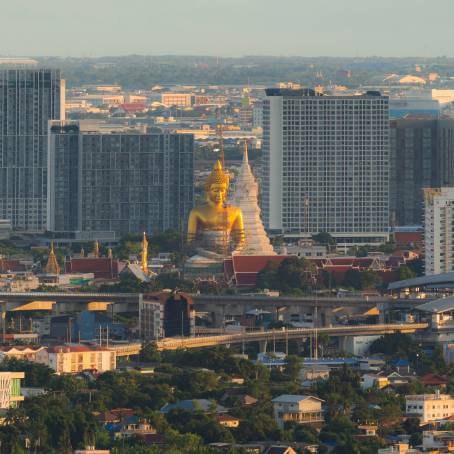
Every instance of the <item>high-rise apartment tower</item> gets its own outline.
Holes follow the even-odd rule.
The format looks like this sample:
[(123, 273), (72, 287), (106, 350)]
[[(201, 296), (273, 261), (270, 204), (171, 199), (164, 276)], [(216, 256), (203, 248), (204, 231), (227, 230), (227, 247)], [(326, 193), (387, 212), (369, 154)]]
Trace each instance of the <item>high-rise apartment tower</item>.
[(425, 253), (425, 271), (426, 275), (431, 275), (454, 271), (454, 188), (424, 188), (424, 211)]
[(385, 241), (388, 236), (389, 200), (389, 129), (388, 98), (377, 92), (369, 92), (356, 96), (323, 96), (310, 89), (267, 89), (263, 107), (263, 175), (262, 198), (263, 216), (267, 230), (289, 236), (308, 236), (323, 231), (329, 232), (341, 243), (350, 244), (377, 243)]
[(64, 119), (64, 83), (59, 70), (39, 69), (8, 69), (0, 71), (0, 218), (10, 219), (14, 228), (35, 232), (44, 231), (46, 222), (48, 119)]
[(194, 145), (193, 136), (189, 134), (161, 133), (148, 133), (144, 130), (114, 127), (110, 132), (108, 127), (88, 122), (50, 122), (49, 143), (48, 229), (57, 232), (95, 232), (104, 233), (113, 232), (117, 238), (129, 233), (160, 232), (168, 229), (185, 230), (189, 212), (193, 206), (194, 180), (193, 153)]

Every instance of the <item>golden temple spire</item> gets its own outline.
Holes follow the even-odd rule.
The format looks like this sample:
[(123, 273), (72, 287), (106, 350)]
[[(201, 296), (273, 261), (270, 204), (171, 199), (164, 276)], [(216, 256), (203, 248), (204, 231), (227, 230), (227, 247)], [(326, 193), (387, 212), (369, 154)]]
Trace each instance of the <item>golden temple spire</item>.
[(80, 257), (84, 258), (85, 256), (85, 252), (83, 246), (80, 251)]
[(54, 250), (54, 245), (52, 240), (51, 245), (51, 247), (49, 252), (48, 259), (47, 263), (45, 267), (45, 272), (48, 274), (60, 274), (60, 267), (57, 260)]
[(97, 258), (99, 258), (100, 254), (100, 246), (98, 240), (95, 240), (94, 245), (93, 256)]
[(111, 249), (109, 246), (107, 253), (107, 257), (110, 259), (114, 258), (113, 257), (112, 247)]
[(148, 274), (148, 241), (146, 236), (146, 232), (144, 232), (143, 235), (142, 247), (141, 262), (141, 267), (142, 271), (146, 274)]

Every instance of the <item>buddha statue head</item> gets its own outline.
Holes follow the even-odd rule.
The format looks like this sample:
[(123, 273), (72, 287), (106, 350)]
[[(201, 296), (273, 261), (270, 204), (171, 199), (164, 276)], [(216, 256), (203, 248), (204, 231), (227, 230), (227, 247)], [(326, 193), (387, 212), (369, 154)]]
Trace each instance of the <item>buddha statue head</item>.
[(229, 183), (229, 176), (225, 173), (219, 160), (215, 164), (211, 173), (207, 179), (204, 186), (208, 203), (215, 206), (220, 207), (224, 204), (226, 200)]

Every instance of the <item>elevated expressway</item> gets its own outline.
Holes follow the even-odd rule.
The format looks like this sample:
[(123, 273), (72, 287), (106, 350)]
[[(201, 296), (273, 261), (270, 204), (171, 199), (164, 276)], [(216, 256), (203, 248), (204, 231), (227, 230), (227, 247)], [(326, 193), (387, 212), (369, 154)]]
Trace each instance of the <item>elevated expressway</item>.
[(259, 331), (237, 334), (233, 334), (214, 336), (205, 336), (182, 338), (166, 338), (156, 342), (158, 350), (170, 350), (196, 348), (203, 348), (221, 345), (239, 344), (250, 342), (263, 342), (277, 340), (303, 339), (317, 334), (325, 333), (330, 336), (336, 336), (341, 337), (345, 336), (368, 335), (381, 335), (399, 332), (404, 333), (411, 333), (428, 328), (428, 323), (414, 323), (412, 324), (387, 324), (367, 325), (324, 327), (316, 329), (309, 329), (305, 328)]
[[(385, 313), (390, 310), (410, 310), (414, 307), (421, 304), (421, 300), (404, 299), (400, 300), (387, 297), (374, 296), (370, 297), (365, 296), (325, 297), (318, 296), (296, 297), (272, 297), (265, 295), (225, 295), (221, 296), (205, 295), (193, 295), (193, 301), (196, 312), (205, 316), (210, 320), (213, 327), (218, 328), (223, 326), (224, 321), (230, 318), (237, 318), (252, 310), (262, 310), (275, 314), (277, 318), (287, 322), (292, 321), (292, 316), (302, 317), (313, 312), (317, 306), (318, 326), (329, 326), (335, 317), (341, 314), (350, 315), (366, 315), (368, 311), (376, 309), (379, 313), (381, 322), (386, 322)], [(43, 310), (58, 314), (88, 310), (108, 310), (114, 313), (138, 313), (140, 302), (147, 299), (147, 294), (131, 293), (95, 293), (73, 292), (0, 292), (0, 302), (1, 310), (8, 312), (13, 311), (17, 312), (24, 311)]]

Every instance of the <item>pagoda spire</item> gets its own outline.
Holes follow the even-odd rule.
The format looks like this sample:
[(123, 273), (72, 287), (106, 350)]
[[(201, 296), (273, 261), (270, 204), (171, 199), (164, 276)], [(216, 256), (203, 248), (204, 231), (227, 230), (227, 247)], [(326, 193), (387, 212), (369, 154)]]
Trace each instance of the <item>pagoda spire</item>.
[(146, 274), (148, 274), (148, 241), (146, 236), (146, 232), (143, 232), (142, 248), (141, 261), (141, 267), (142, 271)]
[(94, 245), (93, 255), (94, 257), (99, 258), (100, 256), (100, 246), (98, 240), (95, 240)]
[(233, 205), (241, 208), (243, 215), (245, 238), (245, 245), (241, 251), (241, 255), (276, 255), (276, 254), (265, 231), (260, 215), (261, 211), (258, 202), (259, 188), (250, 166), (248, 158), (248, 151), (247, 142), (244, 140), (243, 153), (243, 160), (236, 180), (234, 193), (232, 201)]
[(248, 164), (248, 149), (247, 140), (244, 141), (243, 152), (243, 164)]
[(113, 254), (112, 249), (110, 246), (107, 251), (107, 256), (110, 260), (111, 259), (113, 258)]
[(54, 244), (52, 240), (51, 245), (51, 247), (49, 252), (48, 259), (47, 263), (45, 267), (45, 272), (48, 274), (56, 274), (56, 275), (60, 274), (60, 267), (58, 263), (54, 249)]

